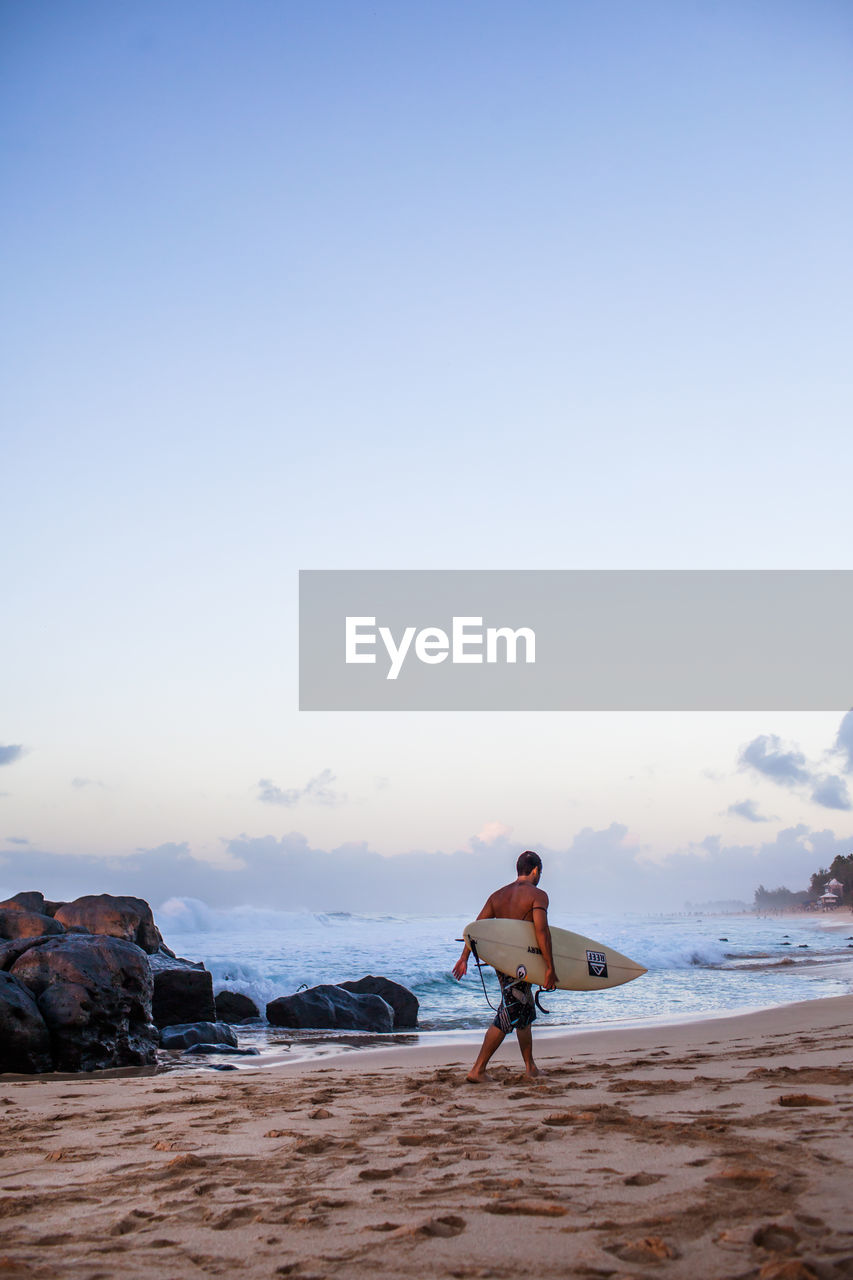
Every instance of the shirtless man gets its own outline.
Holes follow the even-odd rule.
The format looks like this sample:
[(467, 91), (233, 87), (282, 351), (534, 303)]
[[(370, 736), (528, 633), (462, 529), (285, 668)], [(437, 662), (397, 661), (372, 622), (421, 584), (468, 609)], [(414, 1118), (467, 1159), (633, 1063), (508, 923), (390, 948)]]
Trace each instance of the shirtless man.
[[(517, 858), (517, 880), (491, 894), (477, 919), (495, 918), (527, 920), (533, 923), (537, 942), (546, 965), (546, 990), (554, 989), (558, 980), (554, 969), (550, 931), (547, 920), (548, 895), (537, 887), (542, 873), (541, 857), (531, 851), (526, 851)], [(478, 1083), (488, 1079), (484, 1069), (510, 1030), (515, 1030), (525, 1067), (525, 1076), (534, 1077), (541, 1074), (533, 1059), (531, 1025), (537, 1016), (531, 985), (498, 972), (502, 995), (497, 1015), (487, 1032), (477, 1060), (467, 1076), (469, 1082)], [(471, 948), (466, 944), (452, 971), (458, 981), (465, 975)]]

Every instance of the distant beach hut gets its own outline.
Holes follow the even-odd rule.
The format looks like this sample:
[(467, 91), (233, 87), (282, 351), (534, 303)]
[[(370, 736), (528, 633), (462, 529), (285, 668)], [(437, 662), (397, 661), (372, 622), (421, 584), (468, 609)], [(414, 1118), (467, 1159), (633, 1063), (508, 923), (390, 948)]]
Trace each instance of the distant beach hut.
[(843, 885), (836, 879), (834, 878), (824, 885), (825, 892), (830, 893), (840, 898), (843, 893)]
[(830, 892), (826, 892), (820, 896), (819, 901), (825, 908), (830, 908), (837, 905), (838, 901), (838, 898), (836, 894)]

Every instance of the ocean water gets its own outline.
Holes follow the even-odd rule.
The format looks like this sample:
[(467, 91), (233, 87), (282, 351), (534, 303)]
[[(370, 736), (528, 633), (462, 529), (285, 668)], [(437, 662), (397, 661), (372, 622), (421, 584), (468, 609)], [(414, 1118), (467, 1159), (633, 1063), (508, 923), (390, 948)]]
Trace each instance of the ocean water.
[[(758, 1008), (845, 993), (853, 989), (853, 928), (825, 929), (819, 923), (782, 917), (728, 916), (551, 916), (554, 925), (573, 930), (621, 951), (649, 970), (642, 978), (610, 990), (586, 993), (555, 991), (541, 998), (550, 1014), (538, 1016), (537, 1028), (594, 1027), (629, 1021), (664, 1021)], [(285, 912), (246, 907), (216, 910), (193, 898), (172, 898), (154, 912), (166, 943), (179, 955), (204, 962), (213, 975), (215, 992), (226, 989), (249, 995), (263, 1012), (267, 1002), (301, 987), (357, 979), (367, 974), (384, 975), (410, 988), (420, 1000), (419, 1034), (441, 1039), (483, 1029), (492, 1016), (474, 963), (461, 983), (449, 973), (461, 950), (462, 917), (363, 915), (345, 913)], [(285, 1032), (261, 1023), (240, 1030), (241, 1043), (312, 1055), (376, 1038)], [(496, 1006), (499, 992), (492, 970), (483, 969), (488, 997)]]

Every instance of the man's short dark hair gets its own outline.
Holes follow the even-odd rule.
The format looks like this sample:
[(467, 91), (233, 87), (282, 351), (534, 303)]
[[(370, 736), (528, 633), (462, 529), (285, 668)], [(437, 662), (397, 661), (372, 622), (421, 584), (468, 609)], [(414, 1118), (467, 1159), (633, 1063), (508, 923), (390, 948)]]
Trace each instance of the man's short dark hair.
[(538, 854), (529, 850), (522, 853), (517, 860), (517, 874), (520, 876), (525, 876), (537, 869), (542, 871), (542, 861)]

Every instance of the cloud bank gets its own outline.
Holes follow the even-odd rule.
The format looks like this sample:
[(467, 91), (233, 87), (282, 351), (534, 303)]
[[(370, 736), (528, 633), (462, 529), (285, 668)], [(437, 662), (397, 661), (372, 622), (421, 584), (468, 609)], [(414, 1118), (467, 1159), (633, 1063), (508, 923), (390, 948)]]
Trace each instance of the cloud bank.
[(461, 921), (476, 914), (491, 891), (514, 878), (515, 857), (526, 847), (537, 849), (544, 861), (543, 887), (549, 893), (555, 918), (570, 923), (573, 913), (682, 910), (685, 903), (738, 898), (750, 903), (757, 884), (804, 889), (812, 872), (829, 864), (837, 852), (849, 852), (851, 842), (828, 830), (814, 831), (802, 823), (761, 844), (726, 845), (714, 834), (656, 863), (629, 835), (625, 826), (615, 823), (604, 829), (583, 828), (564, 848), (553, 849), (533, 841), (517, 842), (500, 835), (487, 845), (482, 840), (452, 853), (417, 850), (385, 858), (360, 842), (327, 849), (313, 847), (299, 831), (280, 838), (240, 836), (226, 843), (230, 866), (214, 865), (193, 857), (186, 844), (170, 843), (121, 859), (63, 855), (32, 849), (7, 850), (0, 861), (0, 897), (24, 889), (41, 889), (48, 897), (65, 899), (85, 893), (136, 893), (156, 906), (171, 897), (195, 897), (213, 906), (251, 905), (298, 910), (458, 915)]

